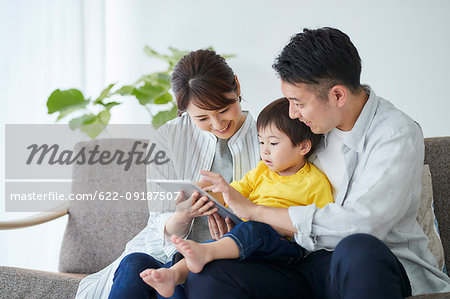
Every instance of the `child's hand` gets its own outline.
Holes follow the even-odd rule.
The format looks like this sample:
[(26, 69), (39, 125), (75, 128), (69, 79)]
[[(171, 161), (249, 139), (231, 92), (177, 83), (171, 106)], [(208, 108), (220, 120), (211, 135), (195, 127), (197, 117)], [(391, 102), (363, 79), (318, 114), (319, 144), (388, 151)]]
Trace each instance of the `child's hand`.
[(208, 186), (213, 185), (209, 182), (205, 181), (201, 180), (203, 181), (198, 181), (194, 182), (194, 184), (203, 189), (204, 188)]
[[(224, 204), (224, 200), (221, 192), (218, 193), (210, 192), (210, 195), (214, 197), (217, 201), (223, 205), (226, 205)], [(195, 182), (195, 184), (204, 190), (207, 191), (205, 188), (212, 185), (212, 183), (207, 181), (202, 181), (204, 180)]]
[(211, 191), (217, 193), (228, 193), (231, 191), (230, 189), (237, 191), (228, 184), (228, 183), (220, 174), (208, 171), (202, 170), (200, 170), (200, 174), (204, 177), (202, 178), (203, 186), (203, 190), (207, 191)]
[(200, 172), (203, 176), (203, 180), (207, 181), (212, 183), (213, 185), (204, 188), (204, 190), (215, 192), (221, 192), (224, 200), (227, 205), (232, 209), (234, 213), (240, 217), (245, 219), (252, 220), (253, 216), (253, 208), (257, 205), (250, 201), (246, 198), (229, 184), (221, 175), (213, 172), (200, 170)]

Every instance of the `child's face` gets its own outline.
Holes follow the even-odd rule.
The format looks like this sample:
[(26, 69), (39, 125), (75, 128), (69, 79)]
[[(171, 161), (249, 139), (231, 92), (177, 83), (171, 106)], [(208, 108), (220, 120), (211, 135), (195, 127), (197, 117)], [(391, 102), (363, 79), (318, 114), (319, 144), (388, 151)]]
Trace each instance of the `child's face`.
[(296, 146), (293, 145), (289, 137), (278, 129), (275, 125), (271, 124), (270, 125), (260, 130), (258, 135), (260, 146), (260, 154), (263, 161), (271, 170), (277, 172), (279, 175), (284, 176), (292, 175), (298, 172), (303, 166), (306, 160), (302, 151), (302, 145)]

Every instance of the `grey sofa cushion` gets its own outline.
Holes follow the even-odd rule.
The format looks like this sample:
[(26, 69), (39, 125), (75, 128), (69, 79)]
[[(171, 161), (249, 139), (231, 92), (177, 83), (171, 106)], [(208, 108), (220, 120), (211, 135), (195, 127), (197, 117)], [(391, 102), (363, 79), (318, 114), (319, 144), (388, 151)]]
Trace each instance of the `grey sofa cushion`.
[(64, 298), (74, 298), (80, 281), (81, 281), (81, 277), (75, 277), (58, 273), (47, 272), (9, 267), (0, 267), (0, 298), (19, 299), (25, 298), (30, 299), (53, 298), (57, 299)]
[(424, 165), (422, 175), (422, 186), (421, 199), (418, 211), (417, 219), (421, 227), (428, 238), (428, 247), (436, 259), (439, 267), (442, 271), (444, 264), (444, 253), (442, 243), (440, 238), (439, 233), (436, 228), (436, 220), (433, 207), (433, 200), (432, 185), (431, 176), (429, 168), (429, 165)]
[[(148, 219), (147, 200), (126, 200), (127, 195), (133, 197), (136, 193), (146, 192), (146, 164), (137, 165), (133, 163), (129, 170), (125, 171), (124, 166), (113, 163), (108, 165), (95, 164), (91, 165), (74, 165), (73, 174), (72, 193), (79, 194), (97, 194), (97, 199), (88, 201), (71, 201), (69, 207), (69, 220), (66, 228), (61, 250), (59, 266), (59, 272), (82, 273), (93, 273), (101, 270), (115, 260), (124, 250), (126, 243), (145, 227)], [(84, 143), (79, 143), (76, 147), (76, 153), (84, 145), (87, 152), (98, 145), (100, 151), (107, 150), (113, 152), (120, 150), (126, 153), (131, 149), (136, 140), (130, 139), (99, 139)], [(105, 200), (108, 195), (119, 200)], [(101, 195), (105, 199), (100, 200)]]
[(449, 159), (450, 137), (445, 137), (425, 138), (425, 160), (424, 164), (429, 164), (432, 180), (434, 209), (438, 222), (440, 235), (444, 249), (445, 262), (448, 270), (450, 263), (450, 216), (449, 212), (450, 190), (449, 178), (450, 166)]
[(415, 296), (407, 297), (407, 299), (409, 298), (420, 299), (449, 299), (450, 297), (450, 293), (435, 293), (431, 294), (417, 295)]

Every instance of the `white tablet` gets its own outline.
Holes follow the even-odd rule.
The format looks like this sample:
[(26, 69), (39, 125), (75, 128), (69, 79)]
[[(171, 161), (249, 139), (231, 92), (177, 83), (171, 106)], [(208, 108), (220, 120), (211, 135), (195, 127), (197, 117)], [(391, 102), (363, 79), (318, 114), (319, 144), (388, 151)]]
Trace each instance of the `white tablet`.
[(214, 207), (218, 208), (217, 214), (221, 215), (225, 220), (226, 216), (236, 224), (237, 224), (243, 221), (240, 218), (234, 214), (230, 208), (224, 206), (220, 203), (212, 196), (202, 189), (190, 181), (178, 180), (151, 180), (151, 182), (155, 182), (159, 185), (165, 190), (172, 193), (177, 192), (184, 191), (184, 200), (188, 199), (194, 192), (198, 192), (200, 197), (205, 195), (207, 198), (215, 203)]

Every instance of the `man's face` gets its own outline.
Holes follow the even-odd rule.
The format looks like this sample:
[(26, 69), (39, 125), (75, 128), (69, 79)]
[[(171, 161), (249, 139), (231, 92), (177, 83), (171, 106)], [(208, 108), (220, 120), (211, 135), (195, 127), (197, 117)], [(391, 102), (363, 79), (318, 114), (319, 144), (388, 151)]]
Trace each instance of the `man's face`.
[(288, 99), (290, 104), (289, 109), (289, 116), (293, 119), (298, 119), (310, 127), (311, 131), (316, 134), (323, 134), (329, 132), (338, 125), (340, 115), (336, 104), (329, 98), (325, 99), (321, 99), (313, 92), (311, 87), (304, 83), (291, 84), (281, 81), (281, 89), (284, 96)]

